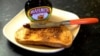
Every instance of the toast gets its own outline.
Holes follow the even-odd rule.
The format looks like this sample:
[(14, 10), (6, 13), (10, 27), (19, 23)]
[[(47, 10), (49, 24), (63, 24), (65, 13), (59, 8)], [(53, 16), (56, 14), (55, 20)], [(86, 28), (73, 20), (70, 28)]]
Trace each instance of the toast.
[(27, 25), (23, 25), (23, 27), (22, 27), (16, 31), (15, 36), (16, 41), (21, 44), (30, 45), (37, 45), (44, 46), (53, 47), (57, 47), (61, 48), (62, 47), (67, 48), (65, 47), (70, 47), (70, 45), (71, 45), (73, 40), (73, 36), (71, 32), (67, 27), (63, 25), (63, 26), (56, 27), (44, 28), (33, 28), (35, 29), (31, 28), (30, 28), (29, 24), (25, 24)]

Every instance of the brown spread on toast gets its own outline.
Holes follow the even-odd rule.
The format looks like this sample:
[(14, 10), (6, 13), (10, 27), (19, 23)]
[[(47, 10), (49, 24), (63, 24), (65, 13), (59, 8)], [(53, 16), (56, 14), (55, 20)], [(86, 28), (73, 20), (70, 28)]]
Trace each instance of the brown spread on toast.
[(19, 43), (23, 44), (34, 45), (44, 45), (52, 47), (68, 47), (72, 44), (73, 38), (71, 31), (65, 26), (64, 25), (62, 26), (57, 27), (43, 28), (30, 28), (30, 25), (28, 24), (24, 25), (23, 26), (23, 27), (17, 30), (15, 34), (16, 39)]

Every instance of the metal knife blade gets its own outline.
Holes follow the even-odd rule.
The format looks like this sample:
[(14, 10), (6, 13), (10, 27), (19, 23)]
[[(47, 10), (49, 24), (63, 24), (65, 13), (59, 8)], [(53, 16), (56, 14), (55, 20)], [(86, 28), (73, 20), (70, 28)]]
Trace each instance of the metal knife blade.
[(61, 23), (63, 22), (50, 22), (46, 23), (31, 23), (30, 26), (32, 28), (43, 28), (54, 27), (58, 27), (63, 24)]

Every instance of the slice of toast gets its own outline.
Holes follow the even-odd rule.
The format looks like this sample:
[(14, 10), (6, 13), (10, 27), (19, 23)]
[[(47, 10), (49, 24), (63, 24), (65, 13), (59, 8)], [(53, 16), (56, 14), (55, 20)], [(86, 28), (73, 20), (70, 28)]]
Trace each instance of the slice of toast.
[(24, 25), (23, 27), (17, 30), (15, 34), (15, 38), (18, 43), (30, 45), (41, 45), (53, 47), (68, 47), (72, 44), (73, 38), (73, 36), (70, 30), (65, 26), (54, 27), (48, 28), (43, 28), (33, 29), (29, 27), (31, 26), (27, 25)]

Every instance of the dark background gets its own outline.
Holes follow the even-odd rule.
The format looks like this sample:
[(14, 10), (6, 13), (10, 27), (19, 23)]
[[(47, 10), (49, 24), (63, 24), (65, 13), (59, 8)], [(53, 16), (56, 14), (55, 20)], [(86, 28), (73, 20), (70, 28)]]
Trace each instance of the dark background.
[[(79, 33), (74, 41), (72, 46), (69, 48), (57, 53), (49, 54), (42, 54), (29, 51), (22, 49), (9, 42), (5, 37), (2, 32), (2, 30), (6, 23), (12, 19), (16, 14), (24, 8), (24, 5), (27, 0), (0, 0), (0, 32), (1, 30), (0, 37), (0, 56), (100, 56), (100, 23), (89, 25), (81, 25), (81, 29), (80, 29)], [(72, 12), (78, 15), (79, 15), (80, 18), (89, 17), (97, 17), (99, 20), (100, 16), (100, 0), (50, 0), (52, 3), (54, 7), (68, 11)]]

